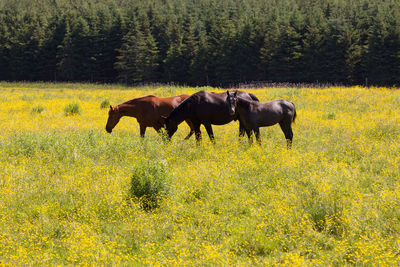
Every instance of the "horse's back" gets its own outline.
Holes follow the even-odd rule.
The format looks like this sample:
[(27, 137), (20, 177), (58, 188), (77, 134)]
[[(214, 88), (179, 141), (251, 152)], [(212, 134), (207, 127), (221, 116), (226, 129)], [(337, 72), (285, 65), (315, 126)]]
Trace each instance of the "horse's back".
[(149, 121), (154, 121), (158, 120), (160, 116), (168, 116), (169, 114), (179, 103), (174, 103), (174, 97), (163, 98), (153, 95), (147, 95), (136, 99), (136, 103), (140, 108), (142, 112), (141, 119)]
[(256, 102), (252, 103), (253, 105), (261, 108), (262, 109), (270, 109), (278, 111), (290, 110), (294, 110), (294, 105), (292, 102), (282, 99), (278, 99), (276, 100), (275, 100), (267, 102)]
[(269, 102), (265, 102), (247, 101), (249, 104), (249, 108), (244, 110), (247, 120), (257, 121), (258, 126), (270, 126), (280, 122), (284, 120), (292, 120), (295, 114), (294, 104), (289, 101), (281, 99), (277, 99), (279, 100), (274, 100)]
[(157, 98), (158, 98), (157, 96), (153, 95), (147, 95), (143, 96), (131, 99), (121, 104), (137, 104), (137, 103), (153, 101)]
[(183, 94), (181, 95), (169, 97), (160, 97), (153, 95), (148, 95), (133, 99), (135, 101), (138, 103), (142, 103), (144, 105), (149, 105), (149, 104), (156, 107), (159, 106), (168, 106), (175, 107), (178, 105), (189, 96)]
[[(255, 101), (259, 102), (259, 99), (253, 94), (238, 90), (234, 90), (230, 92), (236, 92), (237, 96), (245, 99), (251, 101)], [(212, 94), (213, 97), (217, 96), (218, 99), (220, 99), (225, 102), (227, 97), (226, 92), (219, 93), (213, 92), (207, 94)], [(201, 96), (202, 95), (207, 96), (206, 91), (201, 91), (198, 93), (202, 92)], [(203, 93), (204, 92), (206, 93)]]
[(293, 103), (287, 100), (281, 99), (277, 100), (276, 100), (278, 104), (283, 111), (283, 112), (293, 114), (294, 116), (295, 111), (295, 107)]
[(217, 125), (222, 125), (227, 123), (233, 120), (233, 117), (229, 113), (228, 105), (226, 101), (227, 93), (216, 93), (204, 91), (199, 91), (190, 97), (191, 101), (190, 106), (191, 116), (196, 120), (203, 123), (207, 123)]

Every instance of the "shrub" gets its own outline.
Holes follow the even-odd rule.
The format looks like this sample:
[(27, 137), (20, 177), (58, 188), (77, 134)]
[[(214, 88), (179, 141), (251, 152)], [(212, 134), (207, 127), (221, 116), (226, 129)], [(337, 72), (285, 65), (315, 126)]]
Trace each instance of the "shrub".
[(31, 112), (34, 113), (39, 113), (39, 114), (43, 112), (45, 109), (46, 108), (42, 105), (40, 104), (37, 106), (32, 108)]
[(106, 99), (101, 102), (100, 107), (102, 109), (108, 108), (110, 105), (110, 101), (107, 99)]
[(325, 120), (326, 119), (333, 120), (335, 120), (336, 116), (337, 115), (333, 112), (330, 112), (324, 115)]
[(142, 208), (146, 210), (150, 210), (155, 208), (159, 206), (159, 203), (162, 197), (167, 194), (169, 190), (168, 185), (169, 176), (166, 170), (166, 166), (163, 162), (153, 161), (141, 161), (134, 167), (131, 179), (130, 197), (135, 199), (139, 201)]
[(66, 105), (64, 111), (66, 116), (73, 115), (79, 115), (81, 113), (81, 109), (79, 104), (77, 103), (74, 103)]

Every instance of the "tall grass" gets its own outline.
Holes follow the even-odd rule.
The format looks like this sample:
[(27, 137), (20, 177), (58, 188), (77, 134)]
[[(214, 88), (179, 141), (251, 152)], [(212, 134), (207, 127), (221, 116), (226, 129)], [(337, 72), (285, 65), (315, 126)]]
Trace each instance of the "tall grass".
[(64, 112), (66, 116), (77, 115), (81, 114), (81, 108), (79, 104), (77, 103), (71, 103), (67, 105), (66, 105), (64, 109)]
[(107, 99), (106, 99), (101, 102), (100, 107), (102, 109), (108, 108), (110, 105), (110, 101)]
[[(170, 143), (165, 143), (153, 129), (148, 129), (144, 139), (139, 138), (139, 127), (134, 118), (122, 118), (111, 135), (104, 131), (108, 111), (99, 109), (99, 103), (105, 99), (118, 103), (144, 94), (169, 95), (165, 88), (141, 89), (85, 90), (86, 85), (80, 85), (81, 89), (55, 88), (39, 89), (33, 84), (24, 89), (3, 88), (0, 100), (0, 204), (0, 263), (14, 265), (107, 265), (370, 265), (399, 265), (400, 215), (400, 146), (398, 141), (400, 120), (399, 91), (380, 88), (340, 88), (312, 89), (268, 88), (251, 90), (262, 102), (284, 97), (296, 104), (298, 117), (294, 126), (293, 150), (287, 151), (283, 134), (277, 125), (261, 129), (262, 145), (249, 146), (247, 140), (238, 138), (238, 122), (214, 127), (216, 144), (212, 145), (203, 129), (203, 143), (198, 147), (193, 139), (182, 141), (189, 129), (182, 123)], [(83, 110), (80, 116), (64, 116), (64, 106), (76, 102)], [(173, 94), (193, 93), (198, 89), (176, 87)], [(40, 104), (47, 109), (39, 117), (30, 111)]]

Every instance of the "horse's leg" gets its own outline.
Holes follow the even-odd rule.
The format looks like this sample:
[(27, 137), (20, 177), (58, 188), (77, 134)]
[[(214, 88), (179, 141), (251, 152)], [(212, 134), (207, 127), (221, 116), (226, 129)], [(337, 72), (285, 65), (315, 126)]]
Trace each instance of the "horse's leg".
[(252, 139), (252, 130), (250, 129), (251, 130), (246, 129), (245, 131), (248, 137), (249, 143), (251, 145), (253, 140)]
[(146, 126), (142, 125), (140, 125), (140, 136), (143, 138), (145, 134), (146, 128)]
[(187, 136), (183, 139), (185, 140), (187, 140), (194, 134), (194, 130), (191, 129)]
[(194, 128), (193, 124), (190, 120), (186, 120), (186, 122), (190, 128), (190, 132), (189, 133), (184, 139), (184, 140), (188, 140), (194, 133)]
[(256, 139), (259, 145), (261, 145), (261, 143), (260, 132), (259, 127), (257, 127), (252, 131), (254, 131)]
[(246, 136), (245, 135), (245, 129), (242, 123), (242, 121), (241, 123), (239, 119), (239, 138), (242, 137)]
[(249, 143), (251, 145), (253, 141), (252, 134), (254, 130), (255, 133), (256, 124), (252, 121), (251, 117), (247, 116), (246, 115), (246, 119), (243, 122), (242, 126), (248, 137)]
[(200, 144), (200, 142), (202, 138), (200, 128), (200, 124), (195, 124), (194, 126), (194, 130), (197, 144)]
[(210, 139), (213, 144), (215, 144), (215, 139), (213, 133), (212, 127), (211, 124), (207, 123), (203, 125), (205, 126), (205, 127)]
[(293, 133), (291, 126), (291, 122), (283, 121), (279, 123), (282, 130), (284, 134), (287, 141), (287, 148), (290, 149), (291, 149), (292, 145)]

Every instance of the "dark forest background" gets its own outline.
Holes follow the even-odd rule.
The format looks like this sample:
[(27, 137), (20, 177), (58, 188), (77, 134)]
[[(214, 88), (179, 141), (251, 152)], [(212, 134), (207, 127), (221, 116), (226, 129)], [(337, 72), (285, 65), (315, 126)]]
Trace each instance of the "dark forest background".
[(108, 83), (112, 82), (135, 83), (168, 82), (192, 85), (222, 85), (244, 83), (253, 81), (361, 84), (398, 85), (400, 74), (400, 1), (364, 0), (152, 0), (0, 0), (0, 80), (15, 81), (77, 81)]

